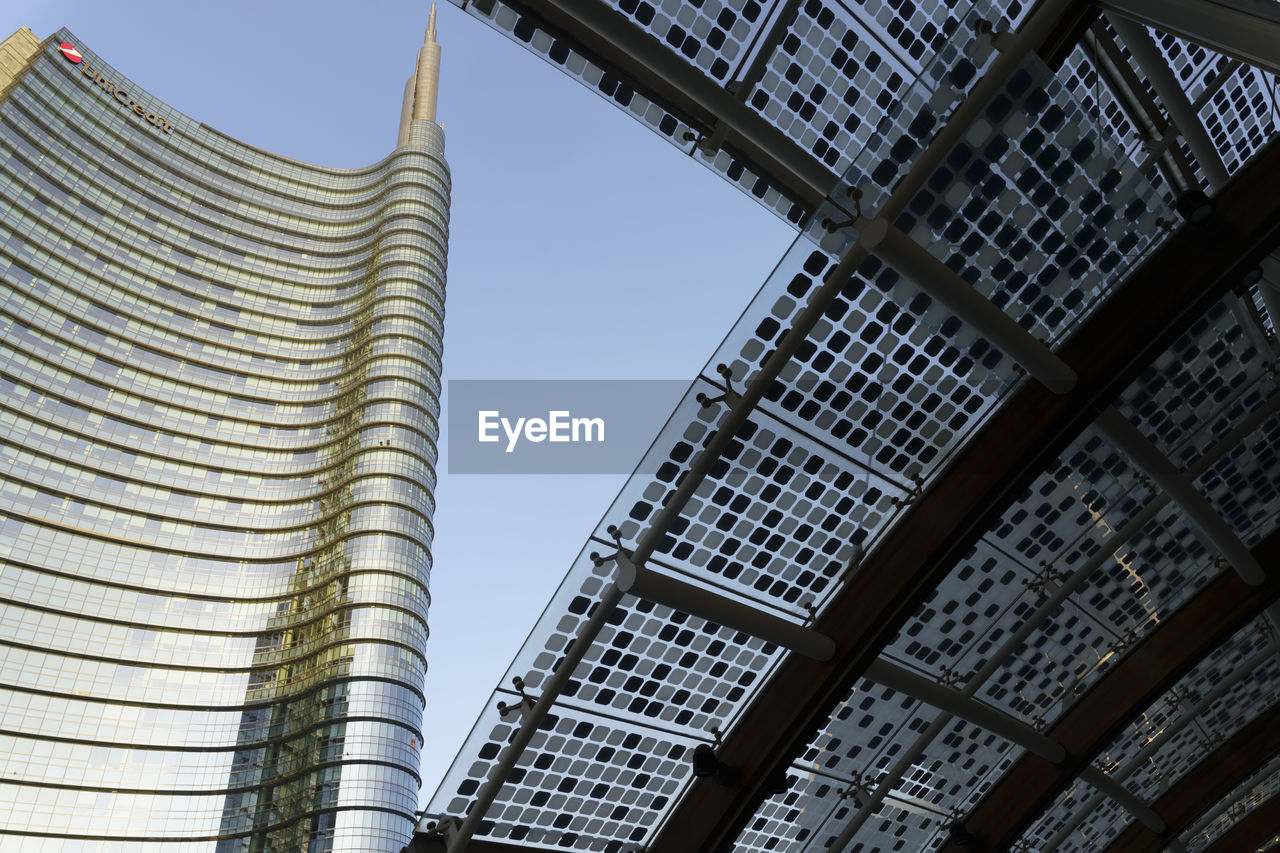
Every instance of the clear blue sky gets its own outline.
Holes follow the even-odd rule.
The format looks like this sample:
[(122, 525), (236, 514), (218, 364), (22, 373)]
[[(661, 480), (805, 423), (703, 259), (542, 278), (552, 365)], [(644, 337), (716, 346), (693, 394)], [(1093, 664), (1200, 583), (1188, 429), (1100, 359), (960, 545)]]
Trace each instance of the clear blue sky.
[[(693, 379), (794, 237), (790, 227), (598, 96), (449, 3), (440, 4), (437, 30), (444, 51), (439, 116), (445, 127), (453, 187), (445, 347), (445, 378), (644, 378)], [(6, 34), (24, 24), (44, 38), (63, 25), (125, 75), (180, 111), (251, 144), (301, 160), (339, 167), (363, 166), (381, 159), (394, 147), (403, 89), (425, 29), (429, 3), (232, 0), (217, 3), (78, 0), (8, 0), (0, 27)], [(442, 447), (433, 577), (423, 798), (429, 797), (527, 632), (625, 478), (618, 476), (448, 476)]]

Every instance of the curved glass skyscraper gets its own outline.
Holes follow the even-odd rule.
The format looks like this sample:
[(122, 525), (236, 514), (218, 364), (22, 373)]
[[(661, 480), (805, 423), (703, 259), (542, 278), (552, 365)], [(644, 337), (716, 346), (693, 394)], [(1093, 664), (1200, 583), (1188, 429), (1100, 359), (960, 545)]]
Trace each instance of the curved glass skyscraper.
[(433, 17), (405, 98), (399, 144), (387, 158), (365, 169), (339, 170), (307, 165), (242, 144), (160, 103), (64, 30), (43, 41), (21, 29), (0, 46), (0, 271), (4, 278), (0, 326), (0, 655), (0, 755), (0, 848), (7, 850), (399, 850), (409, 837), (417, 804), (450, 178), (434, 113), (438, 60)]

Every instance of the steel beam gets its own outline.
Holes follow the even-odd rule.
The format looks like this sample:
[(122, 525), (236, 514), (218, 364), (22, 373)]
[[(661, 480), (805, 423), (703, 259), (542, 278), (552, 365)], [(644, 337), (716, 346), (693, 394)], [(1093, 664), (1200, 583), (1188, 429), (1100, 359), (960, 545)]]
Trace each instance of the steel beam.
[(1142, 79), (1126, 59), (1120, 47), (1105, 26), (1099, 21), (1083, 38), (1084, 44), (1092, 50), (1094, 65), (1122, 108), (1144, 137), (1143, 145), (1147, 162), (1139, 173), (1145, 173), (1151, 164), (1159, 162), (1168, 183), (1179, 193), (1196, 183), (1195, 176), (1186, 159), (1177, 148), (1170, 150), (1177, 136), (1153, 98), (1148, 93)]
[(836, 649), (831, 638), (772, 613), (750, 606), (721, 594), (635, 564), (621, 555), (617, 560), (618, 574), (615, 583), (621, 592), (639, 597), (750, 635), (819, 661), (830, 660)]
[(1280, 73), (1280, 17), (1275, 3), (1267, 0), (1100, 0), (1103, 9), (1182, 38), (1273, 73)]
[(1075, 372), (1054, 353), (941, 261), (884, 218), (877, 218), (860, 224), (861, 240), (866, 247), (922, 290), (945, 306), (1054, 393), (1063, 394), (1071, 390), (1077, 379)]
[[(1070, 756), (1065, 765), (1052, 765), (1035, 756), (1024, 756), (1000, 779), (963, 823), (989, 849), (1004, 849), (1015, 842), (1076, 778), (1132, 721), (1175, 684), (1187, 672), (1262, 613), (1280, 594), (1280, 530), (1271, 534), (1252, 550), (1255, 559), (1271, 568), (1261, 586), (1247, 586), (1234, 572), (1223, 572), (1175, 612), (1162, 621), (1044, 733), (1064, 745)], [(1183, 816), (1166, 808), (1165, 797), (1151, 807), (1175, 834), (1196, 815)], [(954, 843), (942, 849), (957, 853), (959, 849)], [(1141, 832), (1158, 839), (1150, 830), (1141, 827)], [(1280, 745), (1280, 725), (1274, 735)]]
[[(1280, 702), (1264, 711), (1181, 777), (1153, 806), (1169, 826), (1165, 833), (1157, 834), (1140, 825), (1130, 825), (1105, 849), (1127, 853), (1157, 853), (1185, 827), (1191, 824), (1199, 815), (1222, 799), (1280, 751)], [(1251, 850), (1251, 847), (1227, 847), (1231, 850)]]
[(937, 708), (995, 734), (1055, 764), (1064, 761), (1067, 756), (1063, 747), (1007, 713), (989, 706), (883, 659), (878, 659), (868, 667), (865, 676), (870, 680), (903, 693), (927, 705)]
[(741, 772), (741, 784), (733, 789), (696, 780), (668, 818), (650, 853), (683, 853), (728, 849), (761, 800), (761, 781), (786, 768), (929, 593), (1045, 467), (1089, 424), (1097, 407), (1111, 401), (1236, 283), (1241, 275), (1280, 242), (1280, 215), (1272, 188), (1280, 183), (1280, 148), (1271, 146), (1251, 160), (1217, 198), (1221, 231), (1186, 226), (1119, 285), (1062, 346), (1058, 353), (1081, 377), (1071, 393), (1058, 397), (1034, 382), (1019, 387), (934, 485), (913, 505), (908, 515), (863, 562), (853, 580), (833, 596), (814, 628), (837, 641), (837, 657), (827, 665), (796, 657), (782, 661), (765, 690), (727, 735), (717, 755)]
[(1167, 110), (1172, 124), (1188, 143), (1208, 181), (1210, 192), (1215, 192), (1225, 184), (1229, 176), (1219, 153), (1179, 82), (1145, 27), (1121, 16), (1111, 15), (1108, 20), (1136, 61)]
[(1087, 766), (1080, 772), (1080, 778), (1102, 793), (1104, 797), (1115, 802), (1131, 814), (1140, 823), (1155, 833), (1160, 834), (1166, 832), (1167, 826), (1163, 819), (1145, 802), (1130, 792), (1118, 782), (1093, 766)]
[(1226, 522), (1162, 452), (1156, 447), (1116, 409), (1109, 407), (1099, 416), (1095, 426), (1103, 435), (1151, 478), (1180, 508), (1187, 517), (1223, 555), (1242, 579), (1251, 586), (1261, 585), (1265, 577), (1262, 567)]

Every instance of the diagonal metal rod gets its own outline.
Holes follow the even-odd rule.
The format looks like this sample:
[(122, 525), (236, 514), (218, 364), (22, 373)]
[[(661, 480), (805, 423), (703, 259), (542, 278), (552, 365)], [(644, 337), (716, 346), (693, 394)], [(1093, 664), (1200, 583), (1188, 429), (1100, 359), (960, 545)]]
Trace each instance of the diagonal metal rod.
[(1174, 128), (1188, 143), (1208, 181), (1211, 194), (1225, 185), (1229, 177), (1221, 156), (1177, 79), (1144, 26), (1118, 15), (1109, 15), (1108, 20), (1136, 61), (1165, 107)]
[(565, 656), (542, 687), (542, 692), (539, 698), (524, 716), (515, 736), (504, 750), (498, 762), (491, 770), (475, 801), (457, 833), (449, 842), (448, 853), (462, 853), (522, 754), (574, 672), (617, 606), (622, 594), (614, 584), (610, 584), (597, 604), (595, 613), (582, 626)]
[[(1168, 827), (1165, 821), (1146, 802), (1130, 792), (1116, 781), (1093, 766), (1086, 766), (1079, 774), (1080, 778), (1098, 790), (1102, 799), (1110, 799), (1122, 807), (1156, 835), (1162, 835)], [(1052, 850), (1057, 848), (1047, 847)]]
[(1280, 10), (1271, 0), (1101, 0), (1100, 4), (1113, 20), (1119, 15), (1179, 37), (1273, 73), (1280, 73)]
[[(1160, 494), (1155, 497), (1133, 518), (1114, 532), (1100, 552), (1070, 575), (1008, 638), (975, 674), (961, 691), (962, 695), (972, 697), (1013, 656), (1030, 635), (1040, 628), (1057, 609), (1091, 576), (1113, 558), (1116, 551), (1150, 522), (1171, 501), (1167, 494)], [(954, 718), (945, 711), (936, 717), (910, 748), (905, 751), (888, 771), (870, 797), (868, 806), (857, 811), (828, 850), (840, 853), (929, 746)], [(1280, 410), (1280, 392), (1238, 423), (1236, 427), (1186, 470), (1185, 477), (1194, 481)]]

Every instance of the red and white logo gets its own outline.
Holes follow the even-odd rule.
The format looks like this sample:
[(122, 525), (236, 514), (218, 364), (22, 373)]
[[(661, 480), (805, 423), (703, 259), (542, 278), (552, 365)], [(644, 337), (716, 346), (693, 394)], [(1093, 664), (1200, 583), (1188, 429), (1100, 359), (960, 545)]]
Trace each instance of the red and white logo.
[(79, 64), (83, 59), (82, 55), (75, 46), (67, 42), (63, 42), (59, 45), (59, 49), (68, 60), (74, 64)]

